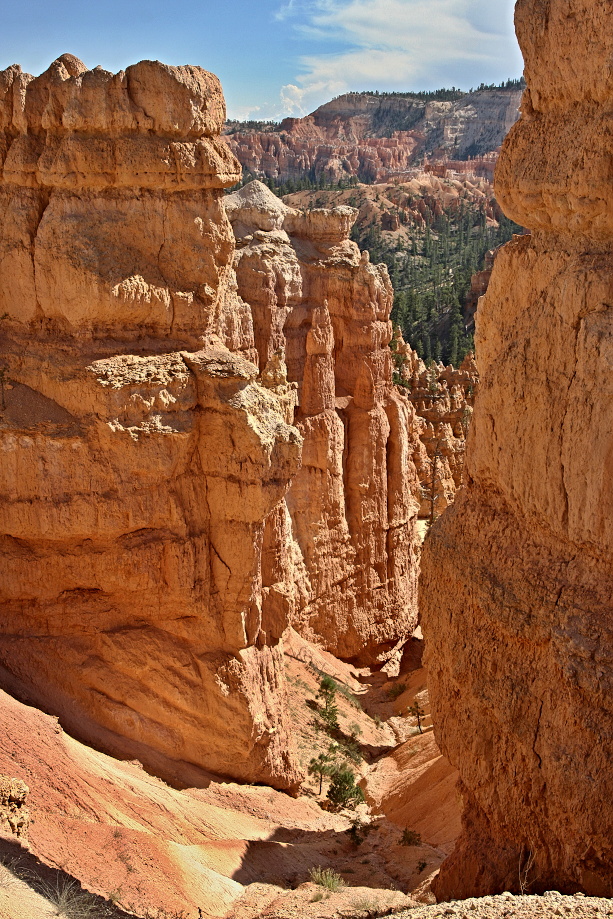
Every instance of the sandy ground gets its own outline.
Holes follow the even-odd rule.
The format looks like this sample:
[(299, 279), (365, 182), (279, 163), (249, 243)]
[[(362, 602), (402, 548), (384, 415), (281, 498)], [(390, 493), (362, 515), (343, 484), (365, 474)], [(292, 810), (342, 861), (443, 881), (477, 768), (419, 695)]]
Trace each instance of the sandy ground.
[[(303, 766), (330, 745), (330, 738), (313, 728), (317, 689), (323, 672), (331, 675), (342, 689), (337, 694), (341, 737), (356, 736), (363, 756), (355, 766), (368, 800), (356, 813), (366, 828), (357, 840), (349, 834), (356, 811), (328, 812), (325, 787), (319, 796), (317, 779), (308, 776), (299, 799), (265, 787), (210, 780), (203, 788), (175, 789), (145, 772), (137, 762), (123, 762), (87, 747), (66, 734), (55, 719), (0, 693), (0, 726), (5, 740), (0, 750), (0, 773), (24, 780), (30, 789), (28, 804), (32, 818), (25, 847), (6, 836), (4, 856), (0, 850), (0, 919), (40, 919), (59, 914), (48, 886), (70, 887), (85, 909), (88, 891), (104, 900), (91, 900), (89, 916), (121, 916), (121, 910), (158, 919), (199, 916), (240, 919), (349, 915), (397, 910), (414, 903), (414, 895), (427, 902), (429, 882), (452, 845), (458, 826), (455, 775), (436, 749), (429, 719), (425, 675), (420, 666), (421, 642), (410, 642), (400, 664), (400, 675), (391, 681), (386, 674), (353, 669), (295, 635), (288, 644), (286, 659), (289, 702)], [(331, 868), (342, 880), (343, 889), (332, 893), (311, 882), (311, 870)], [(425, 711), (422, 735), (406, 708), (417, 700)], [(28, 861), (18, 878), (9, 870), (15, 858)], [(403, 844), (403, 831), (413, 830), (412, 845)], [(49, 867), (57, 873), (42, 879)]]

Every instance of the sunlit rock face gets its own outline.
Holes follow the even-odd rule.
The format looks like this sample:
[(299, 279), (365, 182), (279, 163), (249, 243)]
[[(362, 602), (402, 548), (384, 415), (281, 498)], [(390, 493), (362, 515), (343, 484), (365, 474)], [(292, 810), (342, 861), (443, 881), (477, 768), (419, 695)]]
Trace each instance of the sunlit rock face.
[[(286, 500), (294, 547), (284, 555), (293, 565), (293, 575), (278, 579), (293, 585), (291, 597), (284, 589), (284, 602), (291, 602), (294, 626), (342, 658), (385, 659), (416, 626), (417, 520), (419, 487), (414, 459), (420, 447), (415, 409), (392, 385), (392, 362), (390, 349), (392, 291), (385, 266), (373, 266), (348, 237), (357, 212), (348, 207), (300, 212), (288, 207), (256, 180), (228, 197), (225, 204), (237, 238), (236, 271), (240, 297), (250, 304), (260, 367), (268, 367), (283, 354), (288, 378), (295, 388), (297, 403), (293, 418), (304, 440), (302, 467), (291, 484)], [(269, 602), (279, 605), (281, 591), (272, 582), (268, 594)]]
[(344, 656), (388, 656), (415, 625), (415, 471), (411, 461), (411, 405), (393, 393), (389, 360), (391, 289), (385, 271), (371, 266), (348, 239), (352, 209), (303, 214), (266, 201), (240, 201), (245, 213), (232, 214), (240, 251), (223, 203), (224, 189), (238, 182), (240, 166), (218, 135), (226, 113), (218, 78), (199, 69), (143, 62), (114, 75), (65, 55), (36, 79), (13, 66), (0, 74), (0, 479), (0, 682), (4, 688), (60, 717), (62, 724), (88, 742), (140, 761), (167, 779), (196, 786), (215, 774), (292, 789), (299, 780), (286, 706), (282, 663), (283, 635), (291, 621)]
[(464, 831), (454, 854), (443, 867), (435, 890), (441, 899), (521, 887), (613, 894), (613, 633), (611, 619), (613, 525), (611, 364), (613, 360), (611, 305), (613, 301), (611, 146), (613, 15), (610, 5), (590, 0), (519, 0), (515, 23), (526, 63), (527, 87), (520, 120), (505, 142), (497, 172), (497, 196), (508, 216), (532, 230), (532, 235), (515, 239), (501, 251), (477, 315), (477, 363), (481, 381), (468, 445), (468, 487), (430, 533), (423, 556), (423, 619), (437, 735), (445, 754), (460, 770), (464, 802)]
[(0, 288), (2, 384), (1, 450), (2, 616), (0, 647), (3, 685), (54, 712), (71, 730), (116, 752), (137, 756), (166, 776), (195, 783), (203, 770), (288, 787), (298, 781), (284, 711), (280, 644), (283, 622), (270, 627), (263, 617), (261, 551), (267, 519), (274, 514), (301, 462), (301, 436), (287, 421), (283, 399), (257, 382), (251, 316), (236, 296), (232, 279), (233, 235), (222, 205), (223, 188), (237, 181), (240, 168), (218, 135), (226, 113), (218, 78), (199, 69), (142, 62), (118, 74), (89, 70), (67, 54), (36, 80), (14, 66), (0, 75), (0, 116), (3, 180), (0, 190)]

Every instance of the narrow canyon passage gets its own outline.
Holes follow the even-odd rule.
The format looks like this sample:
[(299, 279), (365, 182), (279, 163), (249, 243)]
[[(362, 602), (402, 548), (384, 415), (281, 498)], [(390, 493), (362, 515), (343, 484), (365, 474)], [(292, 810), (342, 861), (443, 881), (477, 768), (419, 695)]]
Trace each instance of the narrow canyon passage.
[[(400, 195), (407, 195), (405, 220), (423, 221), (423, 245), (450, 244), (449, 214), (463, 195), (480, 202), (479, 228), (460, 218), (457, 227), (483, 245), (501, 207), (524, 232), (495, 253), (469, 287), (477, 300), (475, 347), (453, 366), (421, 357), (390, 319), (399, 301), (410, 333), (420, 299), (395, 301), (389, 272), (354, 241), (356, 221), (377, 212), (372, 195), (354, 207), (344, 195), (329, 207), (276, 196), (263, 181), (248, 181), (232, 149), (245, 153), (241, 132), (223, 140), (226, 111), (219, 79), (201, 68), (143, 61), (115, 74), (63, 54), (38, 78), (15, 65), (0, 73), (0, 721), (0, 919), (36, 919), (54, 915), (154, 919), (359, 919), (408, 910), (416, 916), (474, 915), (611, 915), (613, 868), (611, 809), (612, 667), (610, 527), (611, 89), (613, 13), (601, 0), (518, 0), (515, 20), (527, 67), (520, 119), (514, 85), (498, 102), (504, 142), (496, 170), (496, 201), (485, 202), (485, 183), (449, 175), (447, 148), (412, 194), (386, 189), (385, 232), (401, 236)], [(392, 180), (416, 150), (359, 137), (333, 168), (373, 147)], [(470, 147), (465, 103), (430, 100)], [(276, 152), (291, 175), (297, 147), (290, 130)], [(458, 355), (459, 331), (441, 312), (441, 334)], [(345, 99), (296, 131), (338, 118)]]

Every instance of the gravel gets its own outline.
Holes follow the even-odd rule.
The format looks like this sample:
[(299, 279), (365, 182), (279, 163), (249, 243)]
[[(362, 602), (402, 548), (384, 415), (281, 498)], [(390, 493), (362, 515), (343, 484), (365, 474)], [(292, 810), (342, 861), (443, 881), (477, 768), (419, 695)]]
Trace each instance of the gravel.
[(516, 919), (544, 919), (544, 917), (566, 917), (566, 919), (613, 919), (613, 899), (590, 897), (579, 894), (569, 896), (553, 891), (540, 896), (532, 895), (519, 896), (507, 892), (500, 895), (454, 901), (428, 906), (421, 906), (396, 914), (395, 919)]

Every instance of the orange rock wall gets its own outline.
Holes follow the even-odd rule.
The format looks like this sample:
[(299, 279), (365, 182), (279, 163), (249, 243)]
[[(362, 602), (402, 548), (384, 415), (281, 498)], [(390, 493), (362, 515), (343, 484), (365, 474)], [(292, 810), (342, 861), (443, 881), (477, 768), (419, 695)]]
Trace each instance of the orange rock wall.
[[(424, 100), (409, 97), (354, 93), (345, 94), (323, 105), (305, 118), (285, 118), (276, 130), (235, 132), (226, 135), (227, 142), (245, 169), (253, 175), (271, 178), (281, 182), (309, 178), (334, 183), (352, 176), (369, 183), (388, 182), (394, 175), (404, 173), (427, 153), (446, 159), (450, 154), (461, 159), (499, 149), (505, 135), (517, 118), (521, 90), (478, 90), (453, 101)], [(472, 168), (464, 162), (464, 167), (491, 178), (494, 164), (480, 161)]]
[[(4, 688), (54, 714), (81, 739), (134, 759), (178, 783), (203, 784), (209, 772), (291, 789), (299, 780), (286, 709), (281, 659), (283, 634), (291, 620), (308, 624), (325, 614), (326, 640), (342, 653), (385, 650), (412, 629), (416, 616), (411, 469), (404, 469), (411, 407), (394, 398), (388, 369), (390, 281), (347, 241), (352, 212), (289, 216), (290, 260), (264, 238), (235, 257), (234, 236), (223, 205), (224, 188), (236, 183), (241, 168), (218, 135), (226, 113), (218, 78), (199, 69), (143, 62), (114, 75), (65, 55), (36, 80), (15, 66), (0, 74), (0, 447), (0, 682)], [(335, 379), (347, 381), (341, 394), (352, 432), (348, 440), (336, 407)], [(279, 352), (286, 342), (290, 376)], [(341, 608), (340, 596), (348, 584), (350, 600)]]
[(115, 752), (138, 757), (170, 779), (201, 781), (198, 768), (286, 787), (298, 780), (285, 719), (279, 635), (263, 618), (261, 552), (266, 518), (277, 507), (300, 464), (302, 438), (286, 421), (283, 401), (256, 381), (257, 366), (223, 346), (245, 326), (242, 353), (255, 358), (250, 317), (231, 287), (233, 236), (222, 206), (223, 188), (237, 180), (238, 165), (218, 136), (226, 112), (218, 79), (197, 68), (173, 68), (146, 61), (116, 75), (90, 70), (66, 55), (36, 80), (12, 67), (0, 76), (4, 175), (0, 192), (1, 450), (0, 661), (4, 686), (56, 714), (76, 733)]
[(532, 230), (532, 236), (517, 237), (499, 252), (487, 294), (477, 311), (477, 360), (481, 383), (468, 445), (468, 487), (430, 533), (423, 556), (423, 625), (429, 649), (430, 688), (438, 739), (447, 758), (460, 769), (464, 800), (464, 831), (454, 855), (443, 865), (436, 890), (441, 899), (526, 887), (613, 895), (613, 632), (611, 626), (613, 519), (611, 411), (612, 196), (610, 175), (613, 25), (611, 5), (591, 0), (518, 0), (515, 25), (525, 58), (527, 86), (520, 119), (505, 142), (497, 172), (497, 197), (508, 216)]
[(433, 521), (454, 501), (457, 490), (465, 483), (465, 458), (466, 440), (472, 417), (475, 396), (478, 390), (478, 374), (473, 354), (468, 352), (459, 368), (433, 363), (428, 369), (425, 364), (404, 340), (398, 327), (392, 344), (393, 358), (396, 367), (395, 376), (399, 390), (406, 393), (416, 412), (415, 426), (418, 432), (418, 449), (413, 455), (420, 485), (420, 517)]
[(286, 588), (270, 583), (269, 601), (279, 603), (281, 593), (291, 605), (293, 626), (343, 658), (384, 659), (398, 640), (416, 627), (417, 538), (416, 529), (418, 483), (414, 462), (418, 426), (413, 406), (392, 386), (389, 315), (392, 303), (391, 286), (384, 266), (373, 266), (348, 237), (356, 212), (347, 207), (301, 213), (285, 206), (261, 183), (253, 182), (226, 200), (237, 241), (236, 269), (239, 295), (251, 305), (260, 367), (268, 367), (283, 354), (289, 380), (296, 388), (297, 405), (293, 418), (304, 440), (302, 465), (286, 497), (294, 551), (284, 550), (293, 570), (279, 580), (291, 586), (291, 598)]

